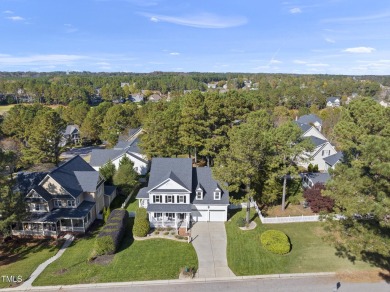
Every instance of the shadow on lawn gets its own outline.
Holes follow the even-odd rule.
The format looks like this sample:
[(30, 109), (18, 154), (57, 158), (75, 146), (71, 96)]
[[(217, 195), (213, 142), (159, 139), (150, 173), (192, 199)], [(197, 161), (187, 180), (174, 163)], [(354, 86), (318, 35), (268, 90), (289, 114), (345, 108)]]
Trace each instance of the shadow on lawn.
[(124, 237), (120, 246), (117, 252), (115, 253), (118, 253), (128, 248), (133, 244), (134, 240), (132, 232), (132, 230), (134, 223), (134, 218), (129, 218), (127, 226)]
[(52, 252), (60, 248), (64, 240), (41, 239), (27, 238), (14, 238), (11, 242), (3, 243), (0, 247), (0, 264), (1, 266), (10, 264), (27, 258), (27, 255), (34, 253), (38, 253), (46, 249), (48, 252)]

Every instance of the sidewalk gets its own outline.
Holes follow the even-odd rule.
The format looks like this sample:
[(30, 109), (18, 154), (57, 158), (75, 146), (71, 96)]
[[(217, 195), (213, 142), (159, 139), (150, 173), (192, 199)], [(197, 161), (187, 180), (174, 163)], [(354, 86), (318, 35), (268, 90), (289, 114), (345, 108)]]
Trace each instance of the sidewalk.
[(257, 275), (251, 276), (236, 276), (232, 277), (210, 278), (197, 278), (181, 280), (178, 279), (168, 280), (140, 281), (126, 282), (98, 283), (88, 284), (68, 285), (46, 286), (35, 286), (23, 287), (24, 285), (18, 286), (20, 287), (0, 289), (0, 291), (35, 291), (52, 290), (75, 289), (102, 288), (114, 288), (138, 286), (168, 285), (189, 284), (215, 282), (244, 281), (258, 279), (278, 279), (301, 278), (326, 277), (331, 277), (337, 274), (333, 272), (324, 272), (322, 273), (306, 273), (284, 274)]
[(38, 266), (37, 268), (25, 282), (20, 286), (16, 288), (9, 288), (13, 291), (18, 290), (29, 290), (32, 286), (33, 281), (39, 276), (48, 265), (56, 260), (60, 257), (61, 257), (69, 245), (73, 242), (74, 238), (72, 235), (66, 234), (64, 237), (66, 240), (63, 245), (57, 253), (57, 254), (47, 260), (43, 263)]

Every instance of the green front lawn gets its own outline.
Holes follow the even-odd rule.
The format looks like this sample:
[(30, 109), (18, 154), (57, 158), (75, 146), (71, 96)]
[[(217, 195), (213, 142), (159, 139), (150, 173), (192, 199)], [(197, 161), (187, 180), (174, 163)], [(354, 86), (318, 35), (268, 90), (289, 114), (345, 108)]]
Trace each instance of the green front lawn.
[(136, 199), (137, 193), (136, 191), (130, 199), (126, 208), (128, 210), (126, 211), (132, 212), (136, 212), (139, 208), (139, 200)]
[[(14, 239), (13, 241), (2, 245), (0, 248), (0, 276), (14, 276), (15, 278), (20, 275), (24, 282), (38, 266), (45, 261), (56, 254), (63, 241), (61, 241), (56, 245), (56, 241), (34, 239), (36, 240)], [(0, 288), (10, 287), (10, 284), (1, 279), (0, 284)]]
[(141, 241), (134, 241), (130, 232), (125, 237), (119, 252), (116, 253), (111, 262), (106, 265), (86, 262), (90, 254), (98, 231), (95, 231), (91, 236), (78, 239), (66, 251), (60, 259), (49, 265), (33, 284), (34, 286), (51, 285), (109, 282), (132, 281), (170, 279), (178, 279), (180, 268), (186, 266), (190, 266), (197, 267), (197, 258), (195, 250), (191, 244), (161, 239), (156, 239)]
[[(354, 270), (371, 269), (368, 264), (361, 262), (352, 263), (348, 260), (337, 256), (335, 248), (324, 242), (321, 237), (324, 233), (321, 223), (314, 222), (309, 223), (270, 224), (262, 225), (257, 215), (255, 221), (258, 225), (254, 230), (248, 231), (243, 231), (238, 228), (236, 222), (239, 217), (245, 218), (245, 211), (243, 210), (235, 214), (230, 222), (226, 222), (226, 228), (228, 241), (227, 248), (227, 257), (229, 266), (234, 273), (238, 276), (243, 275), (248, 275), (282, 273), (326, 272), (337, 271), (349, 271)], [(272, 254), (264, 249), (260, 243), (260, 233), (270, 229), (280, 230), (287, 234), (290, 239), (292, 245), (292, 249), (290, 253), (284, 256)]]

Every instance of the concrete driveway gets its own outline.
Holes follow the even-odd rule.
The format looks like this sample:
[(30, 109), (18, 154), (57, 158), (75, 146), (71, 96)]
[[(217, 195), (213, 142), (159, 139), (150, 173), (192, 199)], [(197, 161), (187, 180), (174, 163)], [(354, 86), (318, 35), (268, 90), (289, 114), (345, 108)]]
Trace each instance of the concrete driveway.
[(224, 222), (198, 222), (193, 225), (191, 232), (192, 242), (198, 256), (199, 268), (196, 277), (201, 278), (208, 278), (231, 277), (235, 276), (228, 266), (226, 255), (227, 239)]

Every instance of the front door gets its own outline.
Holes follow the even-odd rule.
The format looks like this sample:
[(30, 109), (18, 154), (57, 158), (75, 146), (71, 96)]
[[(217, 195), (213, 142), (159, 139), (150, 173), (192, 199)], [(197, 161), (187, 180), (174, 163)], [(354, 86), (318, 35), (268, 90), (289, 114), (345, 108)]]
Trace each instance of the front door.
[(183, 213), (178, 213), (178, 216), (179, 220), (184, 220), (185, 218), (185, 214)]

